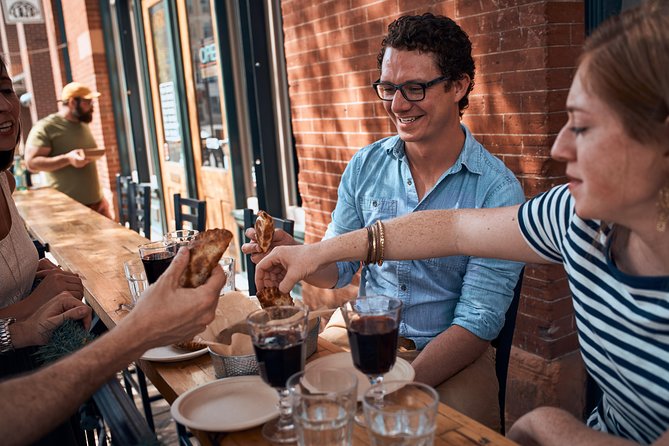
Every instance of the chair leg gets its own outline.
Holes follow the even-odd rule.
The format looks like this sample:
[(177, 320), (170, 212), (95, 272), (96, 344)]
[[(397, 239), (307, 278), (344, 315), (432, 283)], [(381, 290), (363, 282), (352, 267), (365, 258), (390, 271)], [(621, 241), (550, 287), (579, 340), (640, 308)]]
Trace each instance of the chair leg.
[(148, 392), (145, 375), (139, 366), (135, 364), (137, 375), (137, 377), (140, 389), (140, 393), (143, 407), (146, 419), (151, 431), (155, 433), (155, 426), (151, 406), (151, 401), (149, 397)]

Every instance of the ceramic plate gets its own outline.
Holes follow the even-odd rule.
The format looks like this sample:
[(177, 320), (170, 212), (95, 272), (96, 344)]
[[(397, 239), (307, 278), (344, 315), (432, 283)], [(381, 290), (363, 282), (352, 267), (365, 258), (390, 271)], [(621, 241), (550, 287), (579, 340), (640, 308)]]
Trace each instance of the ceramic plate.
[(246, 429), (260, 425), (278, 416), (278, 394), (276, 390), (264, 383), (259, 376), (237, 376), (218, 380), (192, 389), (178, 397), (171, 406), (171, 414), (176, 421), (186, 426), (194, 429), (215, 432), (228, 432)]
[(176, 362), (186, 360), (200, 356), (208, 351), (206, 347), (202, 349), (190, 352), (170, 346), (164, 346), (151, 349), (145, 352), (140, 359), (158, 362)]
[(105, 153), (105, 149), (101, 148), (97, 148), (95, 149), (84, 149), (84, 152), (86, 159), (96, 160), (102, 157)]
[[(368, 378), (354, 367), (351, 354), (348, 352), (342, 352), (323, 357), (306, 364), (305, 369), (310, 369), (314, 367), (321, 368), (339, 368), (349, 370), (355, 373), (358, 379), (358, 401), (362, 400), (364, 394), (370, 386)], [(394, 380), (413, 381), (415, 375), (415, 371), (407, 361), (398, 357), (394, 365), (388, 373), (384, 375), (384, 380)]]

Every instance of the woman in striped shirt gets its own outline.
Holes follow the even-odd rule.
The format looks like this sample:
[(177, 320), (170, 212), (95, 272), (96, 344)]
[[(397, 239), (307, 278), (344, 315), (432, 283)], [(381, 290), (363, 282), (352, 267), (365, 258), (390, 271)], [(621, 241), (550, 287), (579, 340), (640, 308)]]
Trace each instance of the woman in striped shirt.
[[(470, 210), (418, 212), (385, 223), (385, 245), (381, 251), (386, 259), (414, 259), (458, 255), (497, 257), (534, 263), (564, 263), (573, 296), (580, 345), (585, 365), (604, 393), (601, 401), (585, 425), (564, 410), (546, 407), (535, 410), (517, 420), (508, 435), (523, 444), (613, 445), (633, 442), (669, 445), (669, 227), (669, 74), (669, 1), (652, 0), (603, 24), (588, 40), (567, 100), (568, 121), (553, 144), (552, 158), (565, 162), (569, 184), (557, 187), (517, 207)], [(258, 288), (279, 284), (287, 292), (295, 282), (333, 261), (369, 258), (368, 233), (364, 229), (319, 243), (300, 247), (278, 247), (258, 265), (256, 276)]]

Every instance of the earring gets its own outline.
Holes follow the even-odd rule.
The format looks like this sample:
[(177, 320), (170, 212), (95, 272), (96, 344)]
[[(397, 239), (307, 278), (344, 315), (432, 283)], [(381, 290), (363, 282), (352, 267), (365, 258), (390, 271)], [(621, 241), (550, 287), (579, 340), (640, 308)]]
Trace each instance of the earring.
[(656, 226), (656, 230), (659, 232), (665, 232), (667, 225), (669, 221), (669, 184), (660, 189), (659, 193), (659, 197), (657, 205), (659, 212), (658, 220)]

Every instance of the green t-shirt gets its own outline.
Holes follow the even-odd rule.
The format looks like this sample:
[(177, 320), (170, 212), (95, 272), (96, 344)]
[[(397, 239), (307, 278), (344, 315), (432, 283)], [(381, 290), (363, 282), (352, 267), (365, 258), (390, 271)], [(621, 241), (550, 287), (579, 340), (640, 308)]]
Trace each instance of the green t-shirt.
[[(88, 149), (98, 147), (89, 128), (88, 124), (70, 121), (57, 112), (38, 121), (32, 128), (27, 139), (27, 145), (51, 148), (50, 157), (64, 154), (74, 149)], [(49, 184), (74, 199), (86, 205), (100, 202), (102, 195), (95, 161), (82, 168), (76, 168), (69, 165), (53, 172), (45, 172)]]

